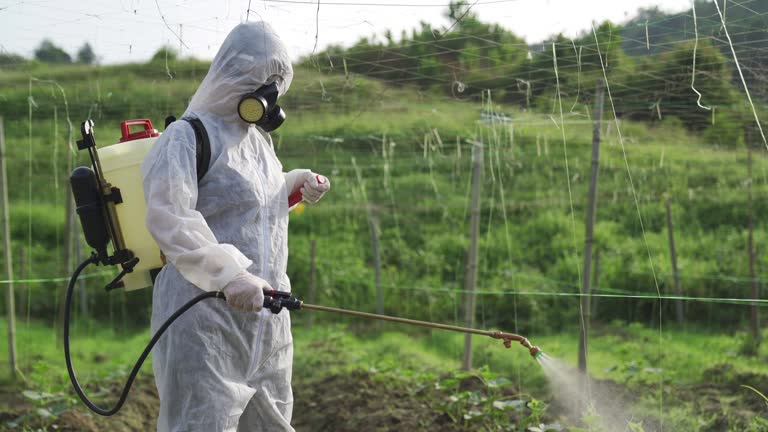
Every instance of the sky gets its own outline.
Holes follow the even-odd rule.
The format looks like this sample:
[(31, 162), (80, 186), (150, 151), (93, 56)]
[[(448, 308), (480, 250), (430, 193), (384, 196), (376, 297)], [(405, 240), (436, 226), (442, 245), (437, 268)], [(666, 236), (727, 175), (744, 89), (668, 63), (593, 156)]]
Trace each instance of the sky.
[[(147, 61), (162, 45), (169, 45), (180, 51), (183, 56), (211, 59), (230, 29), (244, 20), (264, 20), (269, 22), (281, 36), (295, 60), (332, 44), (350, 45), (363, 36), (382, 35), (388, 28), (398, 39), (402, 30), (410, 31), (424, 21), (435, 27), (451, 25), (444, 15), (449, 0), (320, 0), (319, 6), (316, 0), (82, 0), (0, 0), (0, 52), (9, 52), (31, 57), (42, 40), (48, 38), (72, 55), (86, 42), (91, 44), (101, 63), (106, 64)], [(691, 0), (477, 0), (472, 9), (483, 21), (498, 23), (533, 44), (560, 32), (572, 37), (590, 28), (591, 23), (606, 20), (621, 22), (631, 18), (640, 7), (658, 6), (665, 11), (681, 11), (690, 7)]]

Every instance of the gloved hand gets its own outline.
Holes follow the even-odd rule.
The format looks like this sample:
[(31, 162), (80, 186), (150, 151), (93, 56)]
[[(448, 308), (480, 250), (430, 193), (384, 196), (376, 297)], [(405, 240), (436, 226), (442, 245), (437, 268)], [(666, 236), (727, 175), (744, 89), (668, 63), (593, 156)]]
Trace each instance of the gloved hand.
[(330, 190), (330, 182), (327, 177), (313, 172), (307, 169), (296, 169), (285, 174), (286, 183), (289, 196), (299, 188), (304, 200), (312, 204), (318, 202), (326, 192)]
[(226, 300), (229, 306), (234, 309), (243, 312), (257, 312), (261, 310), (264, 302), (264, 289), (272, 290), (268, 282), (244, 270), (239, 273), (224, 287), (223, 291), (226, 296)]

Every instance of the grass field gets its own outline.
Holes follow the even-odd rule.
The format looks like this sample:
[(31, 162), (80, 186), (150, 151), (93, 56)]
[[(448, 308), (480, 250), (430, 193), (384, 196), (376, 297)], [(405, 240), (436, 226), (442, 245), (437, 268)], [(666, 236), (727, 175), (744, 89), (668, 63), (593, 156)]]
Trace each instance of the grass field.
[[(309, 167), (330, 177), (334, 188), (319, 205), (291, 215), (289, 272), (295, 293), (308, 295), (311, 240), (317, 241), (317, 303), (366, 311), (376, 310), (371, 226), (378, 230), (385, 313), (454, 324), (462, 324), (464, 261), (468, 244), (469, 186), (472, 147), (484, 145), (477, 327), (519, 332), (571, 366), (576, 360), (580, 278), (592, 132), (588, 101), (565, 100), (562, 121), (556, 105), (539, 102), (535, 111), (497, 104), (487, 99), (452, 97), (355, 76), (298, 69), (293, 88), (282, 104), (290, 119), (274, 136), (275, 148), (286, 169)], [(768, 230), (760, 217), (768, 211), (768, 153), (754, 145), (753, 178), (747, 176), (747, 150), (741, 138), (718, 144), (686, 129), (673, 116), (652, 124), (613, 119), (609, 111), (603, 120), (596, 239), (600, 268), (595, 283), (588, 366), (596, 388), (605, 388), (643, 430), (718, 431), (768, 431), (765, 401), (743, 384), (767, 393), (766, 347), (747, 357), (750, 279), (746, 254), (749, 186), (754, 199), (757, 284), (763, 286)], [(597, 431), (599, 425), (588, 418), (573, 418), (537, 364), (521, 348), (504, 349), (499, 341), (475, 339), (475, 371), (458, 373), (463, 339), (462, 335), (412, 332), (400, 327), (376, 327), (347, 318), (318, 315), (311, 331), (300, 313), (295, 319), (297, 426), (298, 430), (357, 430), (375, 418), (380, 430), (520, 430), (558, 423)], [(63, 242), (69, 158), (67, 114), (75, 127), (88, 116), (96, 119), (98, 145), (117, 142), (120, 120), (147, 116), (160, 126), (166, 114), (180, 114), (207, 65), (188, 60), (172, 65), (172, 81), (160, 65), (33, 67), (26, 71), (0, 71), (0, 112), (4, 117), (10, 181), (12, 246), (17, 279), (66, 277), (69, 272)], [(63, 281), (17, 283), (17, 342), (25, 383), (4, 382), (0, 395), (0, 428), (61, 430), (144, 430), (153, 427), (157, 404), (148, 364), (137, 386), (135, 403), (115, 422), (87, 416), (69, 387), (55, 331)], [(98, 287), (109, 276), (97, 275), (88, 282), (86, 315), (76, 317), (75, 361), (91, 391), (102, 396), (112, 395), (146, 340), (151, 291), (106, 294)], [(674, 294), (664, 199), (670, 196), (686, 315), (683, 325), (674, 323), (674, 301), (657, 297)], [(337, 401), (344, 400), (344, 410), (332, 410)], [(359, 389), (365, 397), (348, 398)], [(81, 155), (71, 163), (86, 163)]]
[[(346, 396), (332, 392), (382, 390), (381, 405), (371, 412), (359, 411), (360, 406), (370, 402), (354, 398), (344, 403), (358, 410), (351, 418), (338, 418), (340, 430), (346, 430), (366, 416), (384, 409), (394, 393), (403, 392), (428, 407), (417, 412), (436, 416), (433, 423), (420, 426), (425, 430), (434, 430), (442, 413), (461, 414), (455, 421), (445, 421), (451, 427), (483, 427), (513, 430), (538, 410), (524, 407), (532, 401), (541, 401), (541, 417), (546, 424), (572, 424), (559, 407), (558, 389), (550, 387), (536, 362), (521, 348), (505, 349), (499, 341), (475, 336), (476, 373), (458, 374), (463, 336), (449, 333), (403, 333), (400, 327), (359, 327), (356, 331), (342, 326), (325, 326), (309, 330), (301, 325), (294, 327), (295, 349), (294, 385), (298, 404), (308, 409), (297, 412), (297, 423), (313, 431), (309, 418), (323, 411), (324, 401)], [(612, 325), (595, 329), (590, 342), (589, 367), (596, 387), (610, 385), (612, 395), (626, 401), (621, 407), (648, 430), (656, 430), (661, 418), (668, 430), (704, 431), (715, 430), (764, 430), (767, 407), (761, 397), (742, 385), (763, 388), (768, 384), (765, 349), (755, 358), (741, 358), (733, 338), (720, 334), (668, 329), (660, 341), (657, 332), (637, 326)], [(82, 421), (85, 409), (69, 388), (61, 348), (55, 343), (55, 331), (43, 323), (33, 322), (19, 326), (19, 341), (35, 339), (34, 349), (21, 350), (20, 364), (26, 372), (26, 382), (3, 384), (1, 412), (4, 427), (29, 425), (64, 425), (74, 417)], [(132, 363), (148, 339), (146, 332), (125, 335), (100, 326), (87, 329), (81, 325), (73, 342), (74, 361), (82, 383), (104, 404), (112, 402)], [(575, 365), (577, 334), (551, 335), (530, 335), (531, 339), (548, 353)], [(152, 403), (151, 366), (146, 364), (134, 391), (137, 405)], [(119, 417), (113, 424), (152, 424), (154, 418), (128, 404), (125, 411), (138, 418)], [(523, 400), (522, 406), (505, 416), (495, 411), (493, 401)], [(474, 401), (466, 393), (479, 392), (487, 399)], [(475, 419), (462, 419), (463, 412), (478, 411)], [(657, 395), (663, 387), (664, 405), (659, 408)], [(110, 419), (95, 419), (97, 425), (108, 427)], [(421, 394), (425, 388), (436, 388), (441, 392)], [(482, 382), (482, 388), (471, 387), (473, 379)], [(657, 358), (659, 344), (663, 345), (662, 359)], [(326, 416), (342, 415), (332, 409)], [(3, 345), (0, 355), (7, 354)]]

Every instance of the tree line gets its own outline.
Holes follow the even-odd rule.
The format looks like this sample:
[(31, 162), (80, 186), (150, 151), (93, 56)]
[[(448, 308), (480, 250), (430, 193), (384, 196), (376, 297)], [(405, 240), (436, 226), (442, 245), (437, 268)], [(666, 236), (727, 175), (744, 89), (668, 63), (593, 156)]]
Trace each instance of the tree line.
[[(692, 11), (666, 14), (654, 8), (639, 11), (636, 17), (622, 25), (606, 21), (574, 38), (559, 34), (544, 42), (532, 45), (500, 25), (482, 22), (465, 2), (452, 2), (444, 15), (451, 24), (448, 28), (437, 28), (424, 22), (409, 35), (405, 30), (397, 41), (389, 31), (381, 41), (378, 37), (363, 38), (350, 47), (335, 46), (303, 60), (305, 64), (323, 70), (364, 75), (394, 84), (435, 90), (457, 98), (479, 98), (484, 91), (491, 89), (494, 102), (519, 106), (525, 109), (549, 110), (559, 95), (568, 109), (585, 113), (591, 103), (591, 89), (596, 79), (607, 76), (617, 115), (651, 123), (670, 117), (678, 118), (689, 130), (700, 132), (706, 141), (721, 145), (735, 145), (742, 133), (744, 124), (752, 117), (742, 102), (741, 87), (719, 17), (711, 3), (698, 2), (699, 39), (692, 34)], [(732, 12), (728, 16), (737, 37), (736, 50), (745, 65), (757, 62), (755, 52), (763, 49), (765, 28), (761, 14), (743, 11)], [(753, 95), (768, 96), (768, 91), (756, 66), (747, 77)], [(765, 9), (768, 14), (768, 1), (759, 1), (758, 11)]]
[[(49, 39), (44, 39), (34, 51), (34, 60), (48, 64), (95, 64), (98, 58), (90, 44), (86, 42), (79, 48), (74, 57), (68, 53)], [(0, 52), (0, 66), (19, 64), (29, 60), (24, 57), (17, 54), (5, 52)]]

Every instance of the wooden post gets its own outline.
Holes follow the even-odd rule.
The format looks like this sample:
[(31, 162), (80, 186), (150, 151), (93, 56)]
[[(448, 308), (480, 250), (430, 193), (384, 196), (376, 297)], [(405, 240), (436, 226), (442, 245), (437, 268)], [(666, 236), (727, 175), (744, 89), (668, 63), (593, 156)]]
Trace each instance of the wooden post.
[[(682, 293), (680, 285), (680, 281), (677, 263), (676, 247), (675, 247), (673, 223), (671, 212), (670, 197), (667, 193), (665, 196), (665, 202), (667, 223), (671, 262), (673, 275), (674, 287), (674, 292), (676, 296), (681, 297)], [(682, 325), (685, 321), (684, 316), (684, 307), (682, 299), (677, 299), (675, 303), (676, 317), (678, 324)]]
[(600, 79), (596, 82), (595, 95), (593, 133), (591, 167), (591, 174), (588, 198), (585, 234), (584, 259), (584, 270), (582, 276), (582, 281), (580, 302), (581, 308), (578, 359), (578, 367), (581, 372), (586, 372), (587, 368), (588, 332), (588, 327), (590, 319), (590, 293), (592, 252), (594, 229), (597, 207), (596, 199), (599, 165), (600, 138), (604, 96), (604, 81)]
[[(310, 242), (310, 268), (309, 279), (308, 302), (311, 304), (315, 304), (315, 297), (316, 261), (316, 240), (312, 239)], [(314, 311), (310, 310), (309, 309), (308, 314), (307, 328), (311, 328), (313, 324)]]
[(375, 275), (376, 303), (376, 309), (378, 314), (384, 314), (383, 296), (381, 284), (381, 269), (379, 245), (378, 226), (378, 221), (373, 210), (369, 210), (369, 221), (373, 252), (373, 260)]
[[(23, 281), (27, 279), (27, 251), (26, 247), (22, 245), (19, 249), (18, 256), (18, 269), (16, 272), (18, 275), (18, 279)], [(28, 283), (26, 282), (20, 282), (15, 289), (19, 291), (19, 305), (18, 309), (24, 313), (27, 309), (27, 297), (25, 294), (25, 289)]]
[(7, 325), (9, 361), (9, 369), (11, 373), (11, 377), (15, 379), (17, 368), (16, 338), (15, 317), (15, 300), (13, 279), (12, 256), (10, 233), (8, 190), (6, 164), (6, 156), (4, 136), (4, 129), (3, 118), (0, 116), (0, 176), (2, 199), (3, 204), (2, 209), (3, 241), (4, 248), (5, 278), (9, 281), (7, 285)]
[[(474, 143), (472, 149), (472, 181), (470, 231), (470, 245), (467, 256), (465, 279), (466, 300), (465, 301), (465, 323), (467, 327), (473, 328), (475, 315), (475, 288), (477, 277), (478, 255), (478, 245), (480, 212), (483, 162), (484, 162), (483, 145), (479, 143)], [(465, 370), (470, 370), (472, 366), (472, 340), (470, 334), (466, 334), (462, 362), (462, 368)]]
[[(599, 287), (599, 281), (600, 259), (600, 248), (595, 246), (594, 253), (594, 267), (592, 283), (592, 287)], [(590, 317), (593, 322), (598, 313), (598, 306), (600, 298), (599, 296), (594, 296), (596, 297), (591, 298), (590, 307)]]
[[(748, 154), (748, 243), (749, 267), (752, 290), (752, 298), (756, 300), (759, 298), (759, 286), (756, 279), (755, 268), (755, 259), (753, 233), (753, 215), (752, 182), (752, 160), (751, 143), (752, 127), (748, 125), (745, 138)], [(752, 350), (751, 354), (757, 355), (761, 340), (759, 321), (759, 311), (757, 303), (753, 303), (750, 307), (750, 323), (752, 342)]]

